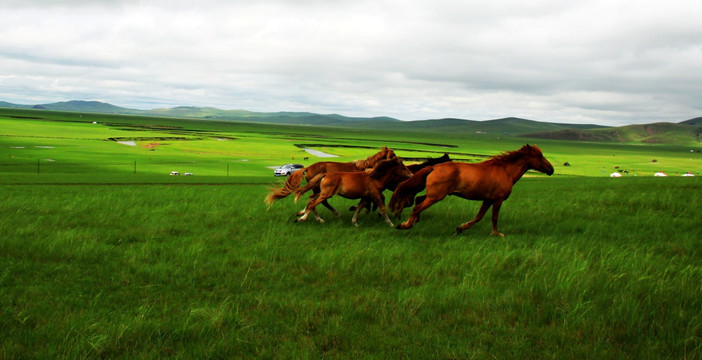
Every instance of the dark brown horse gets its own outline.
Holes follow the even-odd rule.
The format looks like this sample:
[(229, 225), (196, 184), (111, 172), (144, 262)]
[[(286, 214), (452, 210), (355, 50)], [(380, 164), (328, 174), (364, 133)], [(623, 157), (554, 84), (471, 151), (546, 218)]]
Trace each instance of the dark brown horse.
[(518, 150), (502, 154), (480, 163), (473, 164), (456, 162), (449, 162), (427, 167), (419, 171), (411, 178), (399, 185), (393, 194), (389, 204), (390, 209), (398, 214), (404, 207), (410, 204), (414, 195), (426, 188), (426, 195), (418, 198), (418, 202), (407, 221), (398, 225), (397, 229), (409, 229), (419, 220), (421, 212), (448, 195), (454, 195), (471, 200), (482, 200), (483, 203), (476, 217), (472, 220), (459, 226), (456, 231), (460, 233), (480, 221), (489, 208), (493, 207), (492, 216), (493, 234), (497, 236), (505, 236), (497, 230), (498, 214), (503, 201), (507, 199), (511, 193), (514, 184), (524, 175), (527, 170), (532, 169), (551, 175), (554, 171), (553, 166), (546, 160), (538, 147), (527, 145)]
[[(360, 171), (375, 166), (379, 161), (394, 158), (396, 156), (393, 150), (385, 146), (380, 149), (380, 151), (364, 160), (358, 160), (350, 162), (336, 162), (328, 161), (318, 162), (297, 171), (290, 175), (282, 187), (272, 189), (270, 193), (265, 197), (265, 202), (270, 206), (276, 201), (289, 195), (299, 188), (301, 182), (303, 177), (309, 182), (314, 177), (319, 174), (330, 172), (347, 172)], [(327, 206), (326, 202), (324, 205)]]
[(315, 210), (316, 206), (337, 194), (349, 199), (361, 199), (361, 203), (358, 207), (352, 219), (352, 223), (357, 226), (357, 217), (365, 202), (371, 201), (378, 206), (387, 223), (391, 226), (393, 225), (386, 213), (383, 192), (389, 185), (395, 185), (411, 177), (412, 173), (405, 167), (400, 158), (395, 158), (381, 161), (372, 169), (353, 172), (332, 172), (324, 174), (319, 174), (310, 180), (306, 186), (300, 188), (295, 191), (295, 202), (306, 192), (313, 189), (317, 190), (310, 198), (304, 212), (301, 217), (296, 219), (296, 223), (306, 220), (310, 212), (314, 213), (316, 220), (324, 223)]

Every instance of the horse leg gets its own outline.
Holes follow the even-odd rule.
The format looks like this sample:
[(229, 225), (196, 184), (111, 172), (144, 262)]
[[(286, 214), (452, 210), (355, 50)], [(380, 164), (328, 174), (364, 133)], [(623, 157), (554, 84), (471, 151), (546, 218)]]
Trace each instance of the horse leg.
[(459, 235), (462, 231), (466, 230), (481, 220), (489, 208), (489, 207), (494, 204), (490, 201), (487, 200), (483, 201), (482, 205), (476, 217), (472, 220), (468, 222), (458, 226), (456, 230)]
[[(382, 192), (379, 194), (380, 200), (380, 204), (385, 204), (385, 197), (383, 193)], [(379, 209), (379, 207), (375, 202), (371, 201), (371, 206), (369, 206), (369, 208), (374, 207), (375, 209)], [(381, 215), (381, 212), (379, 210), (378, 217), (382, 216)], [(386, 217), (387, 219), (387, 214)], [(370, 213), (370, 210), (369, 211)]]
[[(426, 195), (422, 195), (409, 200), (408, 202), (417, 205), (424, 201), (426, 197)], [(403, 210), (401, 210), (395, 214), (398, 219), (402, 217), (401, 216)]]
[(386, 223), (391, 227), (395, 226), (394, 225), (389, 218), (387, 214), (386, 209), (384, 202), (384, 197), (381, 193), (374, 201), (377, 205), (382, 216), (384, 216)]
[(318, 193), (313, 200), (312, 198), (314, 195), (309, 198), (311, 198), (308, 202), (307, 206), (306, 206), (303, 214), (298, 218), (294, 221), (297, 222), (305, 221), (311, 212), (313, 212), (317, 220), (321, 223), (325, 222), (319, 216), (316, 211), (316, 206), (320, 203), (326, 199), (319, 200), (321, 199)]
[(329, 204), (326, 199), (321, 202), (322, 206), (323, 205), (331, 211), (336, 217), (340, 217), (341, 215), (338, 211)]
[(320, 194), (319, 195), (319, 191), (315, 190), (313, 190), (313, 195), (312, 193), (309, 197), (309, 200), (306, 206), (301, 210), (297, 212), (297, 216), (301, 216), (304, 215), (308, 208), (308, 206), (312, 200), (314, 200), (318, 198)]
[(362, 209), (367, 206), (367, 200), (364, 198), (362, 198), (358, 205), (356, 207), (355, 212), (352, 219), (352, 222), (354, 226), (358, 227), (357, 220), (359, 214)]
[(420, 213), (435, 203), (443, 199), (446, 195), (441, 196), (437, 197), (431, 197), (427, 195), (422, 202), (418, 204), (414, 207), (410, 216), (407, 221), (398, 225), (396, 229), (408, 229), (412, 227), (415, 223), (419, 221), (420, 217)]
[(498, 216), (501, 205), (503, 201), (499, 200), (500, 201), (496, 201), (493, 205), (492, 218), (493, 231), (493, 235), (501, 237), (505, 237), (503, 233), (498, 232), (497, 228)]
[(315, 216), (315, 220), (319, 222), (319, 223), (323, 223), (325, 222), (318, 214), (316, 210), (316, 208), (312, 210), (312, 211)]

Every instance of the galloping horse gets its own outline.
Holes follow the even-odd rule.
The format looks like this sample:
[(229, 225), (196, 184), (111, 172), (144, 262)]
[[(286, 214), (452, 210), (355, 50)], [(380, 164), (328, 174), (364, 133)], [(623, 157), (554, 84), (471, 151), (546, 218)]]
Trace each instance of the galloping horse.
[[(299, 187), (304, 175), (307, 182), (317, 175), (329, 172), (343, 172), (360, 171), (375, 166), (379, 161), (394, 158), (396, 156), (393, 150), (385, 146), (380, 149), (380, 151), (364, 160), (358, 160), (344, 163), (340, 162), (325, 161), (315, 163), (309, 166), (296, 171), (288, 177), (285, 183), (282, 187), (272, 189), (270, 193), (265, 197), (265, 202), (270, 206), (276, 201), (285, 197), (291, 194)], [(325, 206), (329, 207), (327, 203), (324, 203)]]
[(361, 199), (361, 203), (358, 207), (352, 219), (352, 223), (357, 226), (357, 218), (360, 211), (369, 200), (374, 202), (379, 208), (387, 223), (393, 226), (385, 211), (384, 197), (382, 193), (389, 185), (395, 185), (411, 177), (412, 173), (405, 167), (400, 158), (394, 158), (381, 161), (372, 169), (353, 172), (332, 172), (324, 174), (319, 174), (310, 180), (306, 186), (300, 188), (295, 191), (295, 202), (306, 192), (312, 189), (318, 189), (315, 193), (311, 195), (303, 214), (296, 222), (305, 221), (311, 211), (313, 212), (317, 221), (324, 223), (315, 210), (316, 206), (337, 194), (349, 199)]
[(426, 188), (426, 195), (418, 198), (418, 202), (407, 221), (397, 226), (398, 229), (409, 229), (418, 221), (421, 212), (448, 195), (455, 195), (470, 200), (483, 200), (482, 205), (476, 217), (472, 220), (457, 227), (456, 232), (460, 233), (480, 221), (489, 208), (493, 206), (492, 217), (492, 231), (495, 236), (505, 236), (497, 230), (498, 213), (503, 202), (508, 198), (515, 183), (524, 175), (527, 170), (532, 169), (551, 175), (554, 171), (553, 167), (544, 157), (540, 149), (536, 146), (531, 146), (527, 144), (518, 150), (502, 154), (482, 162), (473, 164), (454, 162), (449, 162), (427, 167), (415, 173), (413, 177), (400, 184), (394, 192), (389, 203), (390, 210), (398, 213), (411, 202), (414, 195)]

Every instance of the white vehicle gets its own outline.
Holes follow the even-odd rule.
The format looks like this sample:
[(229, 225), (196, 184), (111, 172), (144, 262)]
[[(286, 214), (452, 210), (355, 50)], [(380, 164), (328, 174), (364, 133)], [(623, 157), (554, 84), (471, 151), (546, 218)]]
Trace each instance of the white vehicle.
[(177, 171), (172, 171), (170, 174), (170, 175), (175, 176), (179, 175), (181, 174)]
[(300, 169), (304, 168), (304, 166), (300, 164), (286, 164), (274, 170), (274, 175), (277, 176), (288, 176), (294, 172)]

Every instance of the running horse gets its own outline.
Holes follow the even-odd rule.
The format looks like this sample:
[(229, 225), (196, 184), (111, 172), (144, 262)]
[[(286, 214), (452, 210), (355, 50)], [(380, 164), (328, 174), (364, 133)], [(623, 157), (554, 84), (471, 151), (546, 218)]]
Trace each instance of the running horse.
[(295, 222), (305, 221), (310, 213), (313, 213), (317, 221), (323, 224), (324, 220), (316, 213), (316, 206), (337, 194), (349, 199), (361, 199), (361, 203), (358, 207), (352, 219), (352, 223), (357, 226), (357, 218), (360, 211), (364, 206), (366, 202), (371, 201), (377, 205), (388, 224), (394, 226), (386, 214), (385, 199), (382, 192), (390, 186), (395, 185), (413, 176), (399, 157), (390, 159), (381, 161), (374, 167), (365, 171), (345, 172), (332, 172), (315, 175), (304, 187), (298, 188), (295, 192), (295, 202), (308, 190), (315, 189), (308, 202), (302, 215)]
[(454, 195), (470, 200), (479, 200), (484, 201), (476, 217), (472, 220), (457, 227), (456, 232), (460, 233), (480, 221), (488, 209), (492, 206), (492, 234), (498, 236), (505, 236), (497, 230), (498, 215), (501, 205), (509, 196), (515, 183), (531, 168), (551, 176), (555, 170), (538, 147), (527, 144), (518, 150), (504, 153), (479, 163), (448, 162), (426, 167), (413, 175), (413, 177), (398, 185), (388, 205), (390, 209), (396, 213), (400, 213), (405, 206), (409, 205), (416, 194), (426, 188), (426, 195), (417, 198), (417, 203), (407, 221), (398, 225), (397, 229), (410, 229), (419, 219), (422, 211), (449, 195)]
[[(299, 188), (303, 176), (308, 183), (315, 175), (331, 172), (348, 172), (361, 171), (375, 166), (380, 161), (397, 157), (393, 150), (385, 146), (380, 149), (377, 153), (363, 160), (357, 160), (349, 162), (336, 162), (328, 161), (318, 162), (304, 168), (298, 170), (289, 176), (282, 187), (272, 189), (265, 198), (265, 202), (270, 206), (276, 201), (286, 197)], [(338, 216), (338, 211), (334, 210), (325, 202), (322, 204), (334, 212)], [(302, 215), (303, 209), (298, 215)]]

